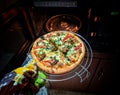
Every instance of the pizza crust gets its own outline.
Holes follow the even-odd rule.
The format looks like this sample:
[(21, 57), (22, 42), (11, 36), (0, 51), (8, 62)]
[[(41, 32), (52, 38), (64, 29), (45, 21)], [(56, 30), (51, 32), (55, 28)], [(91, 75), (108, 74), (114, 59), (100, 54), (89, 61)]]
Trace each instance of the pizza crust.
[(35, 59), (37, 64), (36, 65), (40, 68), (38, 69), (42, 70), (47, 73), (52, 74), (61, 74), (66, 73), (72, 70), (78, 66), (79, 64), (80, 66), (80, 64), (83, 59), (85, 55), (85, 46), (82, 40), (74, 34), (66, 31), (53, 31), (55, 32), (51, 32), (47, 34), (46, 34), (42, 37), (44, 37), (44, 39), (49, 41), (49, 37), (47, 37), (51, 35), (52, 33), (53, 35), (56, 34), (58, 32), (60, 32), (67, 33), (71, 35), (78, 41), (82, 44), (81, 50), (78, 55), (79, 55), (78, 60), (70, 65), (64, 65), (61, 67), (56, 68), (53, 66), (47, 66), (43, 63), (42, 62), (41, 60), (40, 62), (34, 53), (34, 48), (33, 48), (35, 45), (35, 43), (43, 39), (39, 38), (35, 41), (31, 50), (31, 54), (34, 59)]

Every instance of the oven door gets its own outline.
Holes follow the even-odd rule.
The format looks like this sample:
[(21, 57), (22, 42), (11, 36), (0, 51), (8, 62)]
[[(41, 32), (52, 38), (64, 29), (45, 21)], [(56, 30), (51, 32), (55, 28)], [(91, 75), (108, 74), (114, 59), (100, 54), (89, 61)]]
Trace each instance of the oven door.
[(26, 13), (28, 13), (25, 7), (23, 6), (11, 6), (13, 7), (9, 9), (4, 11), (5, 12), (0, 13), (0, 78), (4, 76), (3, 75), (7, 73), (21, 65), (26, 56), (27, 51), (30, 45), (35, 38), (34, 32), (31, 27), (30, 20), (28, 19), (29, 14)]

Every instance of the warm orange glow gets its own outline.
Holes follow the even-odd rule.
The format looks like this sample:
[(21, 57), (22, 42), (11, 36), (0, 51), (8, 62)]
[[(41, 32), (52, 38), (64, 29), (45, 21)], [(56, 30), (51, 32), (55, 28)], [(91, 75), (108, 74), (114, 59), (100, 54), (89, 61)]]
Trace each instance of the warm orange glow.
[(94, 22), (97, 22), (98, 21), (98, 17), (96, 17), (98, 16), (94, 17)]
[(91, 32), (90, 36), (91, 34), (91, 37), (96, 36), (96, 32)]
[(91, 7), (88, 11), (88, 19), (90, 19), (91, 13)]
[(100, 21), (100, 17), (99, 16), (95, 16), (94, 18), (94, 22)]

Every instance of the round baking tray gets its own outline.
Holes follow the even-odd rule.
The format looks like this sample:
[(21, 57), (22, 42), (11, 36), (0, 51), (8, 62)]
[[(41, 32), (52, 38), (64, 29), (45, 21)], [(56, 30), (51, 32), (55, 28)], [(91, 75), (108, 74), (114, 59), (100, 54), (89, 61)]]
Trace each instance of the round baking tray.
[[(86, 49), (85, 53), (86, 51), (84, 59), (82, 60), (79, 66), (78, 66), (74, 69), (69, 72), (62, 74), (49, 74), (43, 71), (42, 72), (47, 75), (47, 81), (63, 81), (68, 80), (77, 76), (78, 77), (80, 78), (80, 82), (82, 82), (87, 78), (89, 77), (90, 73), (88, 70), (88, 69), (90, 66), (92, 62), (92, 59), (93, 55), (92, 50), (90, 45), (86, 39), (80, 35), (76, 33), (74, 33), (74, 34), (80, 38), (83, 42), (85, 46), (85, 51)], [(30, 57), (26, 60), (30, 60), (32, 58), (29, 52), (30, 52), (32, 45), (31, 45), (28, 52), (28, 57)], [(43, 36), (39, 36), (42, 38), (43, 38)], [(69, 32), (71, 31), (67, 31), (65, 32)], [(74, 32), (70, 32), (72, 33)]]
[(50, 17), (52, 18), (49, 18), (45, 25), (45, 27), (47, 31), (47, 32), (56, 31), (62, 30), (67, 31), (77, 32), (81, 27), (82, 25), (81, 21), (77, 16), (66, 14), (59, 14), (61, 15), (57, 15)]

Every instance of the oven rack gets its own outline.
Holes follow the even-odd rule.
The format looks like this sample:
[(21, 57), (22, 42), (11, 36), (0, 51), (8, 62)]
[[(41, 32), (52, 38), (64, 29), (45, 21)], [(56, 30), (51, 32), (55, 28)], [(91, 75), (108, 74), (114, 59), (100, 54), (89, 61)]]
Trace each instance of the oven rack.
[[(84, 43), (86, 51), (85, 56), (85, 57), (80, 64), (80, 65), (71, 71), (67, 73), (63, 74), (49, 74), (45, 72), (42, 71), (43, 73), (47, 75), (47, 79), (45, 80), (50, 81), (54, 81), (52, 82), (60, 81), (64, 81), (77, 77), (79, 77), (80, 81), (80, 83), (81, 83), (90, 76), (90, 73), (88, 69), (90, 66), (92, 62), (93, 52), (92, 54), (92, 49), (90, 45), (86, 39), (79, 34), (75, 33), (73, 34), (77, 35)], [(32, 57), (29, 52), (30, 52), (30, 50), (32, 46), (33, 45), (31, 45), (28, 51), (27, 56), (25, 60), (22, 65), (23, 66), (29, 62), (31, 59), (32, 61)]]

